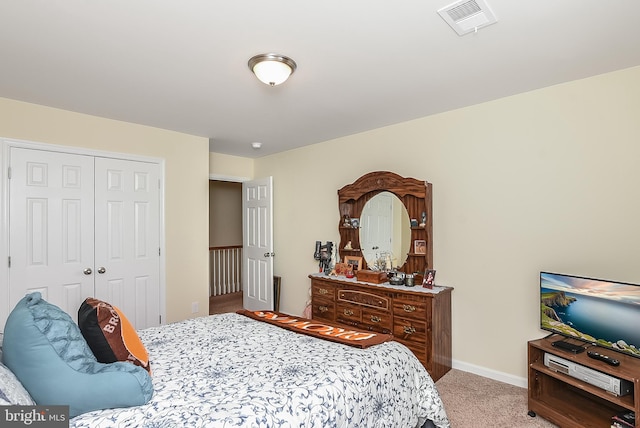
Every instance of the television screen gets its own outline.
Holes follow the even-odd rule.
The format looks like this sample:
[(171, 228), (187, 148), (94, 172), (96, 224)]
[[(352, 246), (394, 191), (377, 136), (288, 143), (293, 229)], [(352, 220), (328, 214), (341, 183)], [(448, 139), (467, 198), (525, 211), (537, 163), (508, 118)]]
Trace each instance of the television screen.
[(540, 325), (542, 329), (568, 337), (577, 339), (640, 358), (640, 285), (546, 272), (540, 272), (540, 290), (541, 308)]

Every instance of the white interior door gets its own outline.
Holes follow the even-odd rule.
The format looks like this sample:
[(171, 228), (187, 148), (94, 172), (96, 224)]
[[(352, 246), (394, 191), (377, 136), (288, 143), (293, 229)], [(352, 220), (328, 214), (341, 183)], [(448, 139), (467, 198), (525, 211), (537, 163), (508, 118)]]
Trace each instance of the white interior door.
[(96, 235), (95, 256), (96, 267), (95, 274), (95, 296), (116, 306), (122, 310), (137, 329), (160, 325), (159, 250), (159, 169), (158, 164), (107, 158), (95, 158), (95, 212)]
[(274, 310), (273, 283), (273, 259), (272, 188), (272, 177), (242, 183), (243, 195), (242, 202), (243, 218), (243, 305), (246, 310)]
[(157, 163), (117, 159), (88, 155), (15, 147), (10, 147), (9, 212), (9, 311), (27, 292), (40, 291), (46, 300), (62, 308), (77, 322), (77, 310), (86, 297), (96, 297), (118, 306), (137, 329), (159, 325), (161, 312), (160, 261), (160, 167)]
[(393, 200), (391, 194), (384, 192), (377, 195), (368, 201), (363, 210), (361, 215), (360, 222), (361, 231), (360, 232), (361, 246), (365, 260), (375, 261), (377, 256), (383, 253), (390, 253), (392, 249), (392, 236)]
[(44, 299), (60, 307), (77, 320), (77, 310), (85, 297), (93, 295), (94, 285), (93, 269), (94, 263), (94, 157), (12, 147), (10, 151), (11, 177), (9, 181), (9, 241), (10, 245), (9, 294), (9, 308), (13, 307), (27, 293), (40, 291)]

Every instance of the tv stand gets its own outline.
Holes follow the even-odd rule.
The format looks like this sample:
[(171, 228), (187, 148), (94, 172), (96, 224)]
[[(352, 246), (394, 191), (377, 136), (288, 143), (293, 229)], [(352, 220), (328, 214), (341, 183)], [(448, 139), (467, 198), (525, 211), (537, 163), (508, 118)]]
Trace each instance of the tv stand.
[[(616, 352), (616, 359), (620, 360), (620, 366), (612, 366), (602, 361), (589, 358), (586, 353), (573, 353), (554, 346), (554, 342), (562, 339), (558, 334), (541, 339), (528, 341), (528, 399), (529, 415), (533, 416), (538, 415), (563, 428), (572, 428), (609, 427), (613, 416), (620, 413), (632, 411), (640, 415), (640, 359)], [(616, 396), (602, 389), (579, 379), (551, 369), (544, 364), (545, 352), (591, 369), (631, 382), (633, 386), (631, 393), (621, 396)], [(636, 427), (640, 428), (640, 423), (636, 423)], [(592, 349), (599, 349), (595, 345)]]

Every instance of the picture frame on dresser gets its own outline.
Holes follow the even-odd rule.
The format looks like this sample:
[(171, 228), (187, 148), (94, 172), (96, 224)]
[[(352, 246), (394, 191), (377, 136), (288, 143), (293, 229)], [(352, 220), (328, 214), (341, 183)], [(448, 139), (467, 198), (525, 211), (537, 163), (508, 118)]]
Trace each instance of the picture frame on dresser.
[(335, 271), (336, 275), (346, 275), (348, 270), (349, 270), (349, 265), (346, 263), (336, 263), (335, 266)]
[(356, 270), (362, 269), (363, 263), (363, 258), (358, 256), (345, 256), (344, 259), (344, 263), (348, 265), (352, 266), (353, 271), (358, 271)]
[(422, 287), (432, 289), (435, 284), (435, 280), (436, 270), (432, 269), (427, 269), (424, 274), (423, 278)]

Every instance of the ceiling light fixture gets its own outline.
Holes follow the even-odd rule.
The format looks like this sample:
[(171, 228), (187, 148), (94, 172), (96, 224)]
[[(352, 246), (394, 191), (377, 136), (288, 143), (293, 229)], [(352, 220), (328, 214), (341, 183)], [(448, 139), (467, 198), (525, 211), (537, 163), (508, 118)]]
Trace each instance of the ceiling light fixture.
[(253, 149), (257, 149), (256, 150), (261, 148), (262, 144), (261, 142), (252, 142), (251, 145)]
[(260, 54), (253, 57), (248, 61), (248, 66), (260, 81), (271, 86), (278, 85), (286, 81), (289, 77), (297, 68), (297, 64), (290, 58), (282, 55), (271, 53), (266, 54)]

